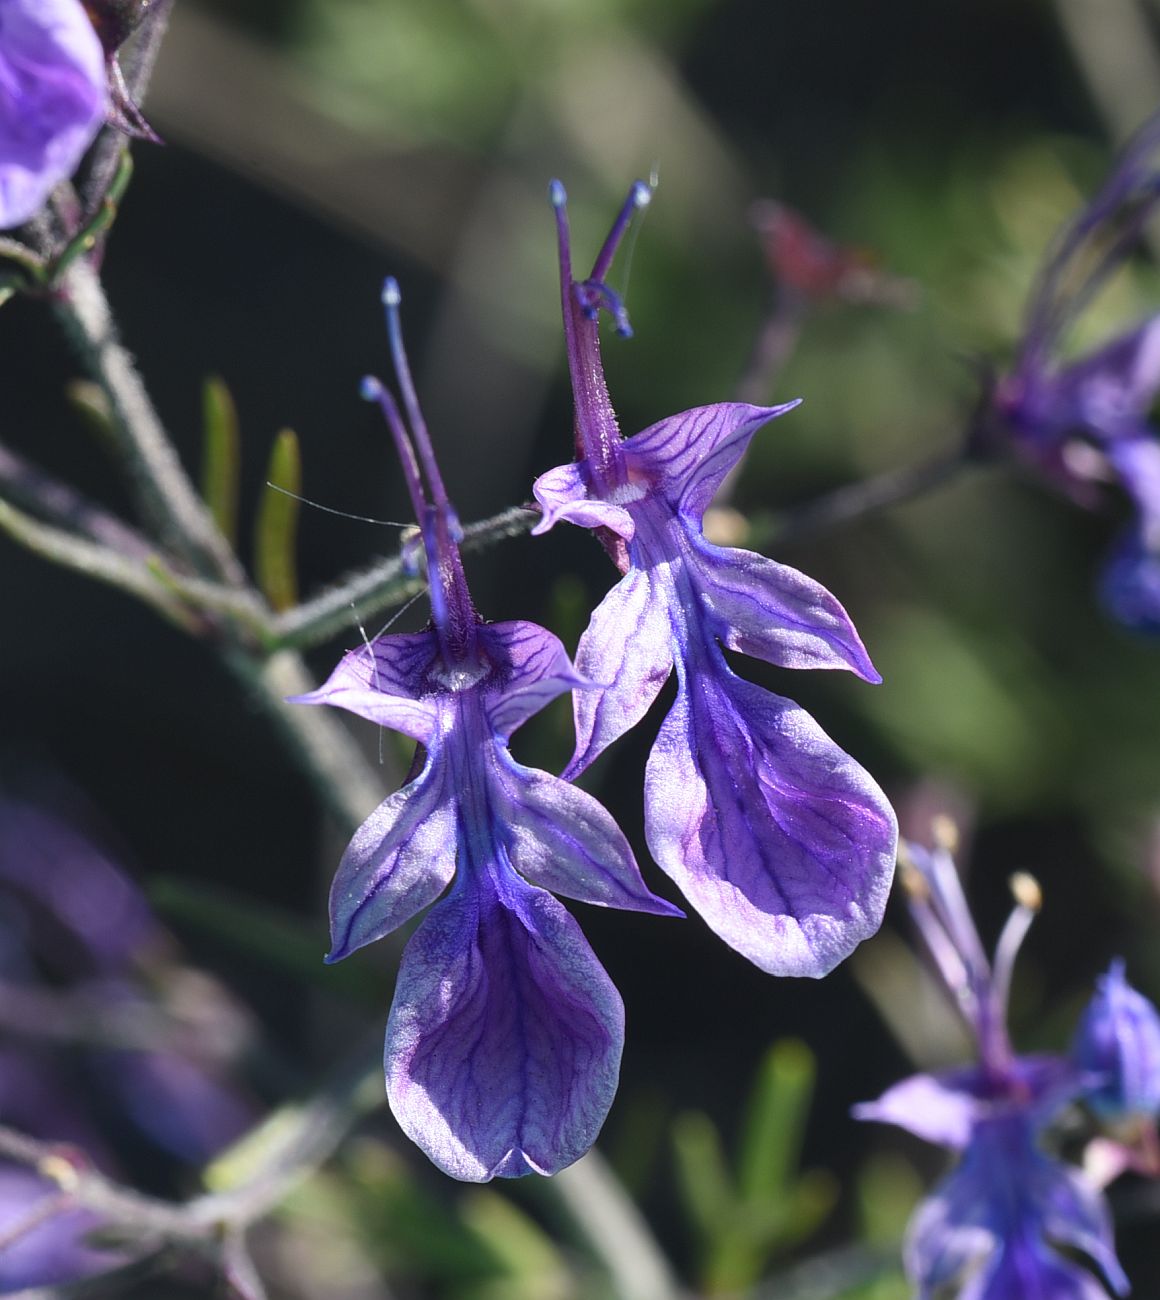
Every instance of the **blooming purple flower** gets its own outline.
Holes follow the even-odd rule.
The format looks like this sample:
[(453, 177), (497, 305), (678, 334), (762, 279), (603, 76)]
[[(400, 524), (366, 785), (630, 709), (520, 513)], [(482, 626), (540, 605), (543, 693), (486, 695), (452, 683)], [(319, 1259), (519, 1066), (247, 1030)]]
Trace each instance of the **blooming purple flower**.
[(946, 844), (931, 852), (908, 844), (906, 874), (912, 915), (941, 977), (976, 1038), (978, 1064), (914, 1076), (890, 1088), (876, 1101), (854, 1107), (856, 1118), (894, 1124), (962, 1155), (958, 1164), (919, 1206), (909, 1226), (904, 1251), (905, 1269), (921, 1300), (957, 1293), (961, 1300), (1107, 1300), (1088, 1269), (1059, 1253), (1060, 1245), (1079, 1252), (1097, 1265), (1115, 1294), (1125, 1295), (1129, 1286), (1115, 1254), (1109, 1210), (1098, 1190), (1080, 1172), (1047, 1155), (1038, 1144), (1041, 1132), (1067, 1102), (1091, 1086), (1094, 1078), (1063, 1056), (1016, 1056), (1006, 1029), (1006, 1003), (1015, 956), (1039, 903), (1038, 889), (1028, 876), (1014, 879), (1017, 904), (1000, 937), (993, 965), (986, 957)]
[(557, 181), (551, 189), (558, 227), (564, 327), (576, 412), (577, 461), (542, 474), (533, 487), (544, 516), (534, 532), (543, 532), (562, 519), (596, 530), (625, 574), (594, 613), (577, 649), (576, 669), (597, 687), (575, 695), (577, 750), (564, 776), (575, 776), (645, 715), (675, 666), (678, 692), (647, 762), (645, 793), (646, 840), (653, 855), (720, 937), (771, 974), (820, 977), (879, 927), (893, 871), (896, 836), (895, 814), (878, 786), (800, 707), (737, 676), (727, 664), (724, 649), (751, 655), (786, 668), (848, 668), (870, 682), (880, 681), (845, 610), (827, 590), (800, 572), (746, 551), (713, 546), (702, 536), (702, 515), (759, 427), (793, 407), (721, 403), (679, 413), (624, 441), (609, 399), (599, 352), (598, 312), (606, 308), (626, 333), (625, 309), (603, 280), (623, 231), (651, 193), (641, 182), (634, 187), (587, 280), (573, 279), (564, 191)]
[(108, 99), (105, 59), (101, 44), (80, 0), (0, 0), (0, 229), (19, 225), (36, 214), (55, 185), (73, 172), (104, 120)]
[(1123, 154), (1102, 188), (1060, 235), (1031, 297), (1023, 340), (1013, 368), (996, 386), (993, 405), (1001, 430), (1017, 454), (1082, 504), (1094, 504), (1098, 482), (1115, 481), (1132, 503), (1133, 518), (1105, 565), (1099, 588), (1106, 607), (1119, 622), (1139, 630), (1160, 631), (1160, 443), (1148, 417), (1160, 387), (1160, 315), (1144, 320), (1084, 357), (1064, 362), (1059, 354), (1069, 328), (1130, 250), (1160, 198), (1160, 176), (1152, 157), (1160, 137), (1160, 115), (1147, 122)]
[(1113, 961), (1107, 974), (1099, 979), (1097, 989), (1079, 1024), (1072, 1047), (1072, 1056), (1079, 1069), (1101, 1081), (1087, 1092), (1087, 1099), (1100, 1115), (1112, 1121), (1131, 1116), (1155, 1117), (1160, 1111), (1160, 1014), (1151, 1002), (1127, 983), (1123, 960)]
[[(298, 702), (334, 704), (411, 737), (424, 748), (419, 776), (385, 801), (357, 831), (340, 864), (331, 893), (332, 962), (387, 934), (435, 902), (405, 949), (387, 1027), (385, 1061), (389, 1102), (403, 1129), (445, 1173), (467, 1181), (556, 1171), (582, 1156), (597, 1136), (615, 1092), (623, 1039), (623, 1009), (619, 996), (573, 919), (548, 890), (590, 903), (664, 915), (681, 914), (646, 888), (626, 839), (593, 797), (548, 774), (519, 765), (507, 749), (513, 731), (561, 694), (583, 685), (557, 637), (529, 621), (483, 625), (468, 594), (456, 540), (457, 529), (411, 383), (399, 327), (397, 286), (389, 279), (384, 292), (393, 357), (411, 428), (409, 436), (391, 396), (373, 380), (365, 391), (381, 403), (403, 463), (426, 549), (433, 627), (417, 634), (384, 636), (347, 654), (324, 685)], [(429, 504), (415, 456), (416, 449), (432, 496)]]

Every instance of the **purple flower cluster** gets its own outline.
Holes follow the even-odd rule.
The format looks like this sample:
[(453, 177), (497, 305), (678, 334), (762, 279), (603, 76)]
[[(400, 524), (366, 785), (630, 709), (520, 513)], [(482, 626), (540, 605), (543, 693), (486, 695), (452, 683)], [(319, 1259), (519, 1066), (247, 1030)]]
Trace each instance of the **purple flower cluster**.
[[(1015, 957), (1040, 902), (1038, 886), (1026, 875), (1012, 881), (1017, 903), (999, 939), (993, 962), (988, 960), (968, 908), (946, 839), (933, 852), (908, 844), (904, 872), (912, 915), (941, 979), (970, 1028), (978, 1049), (977, 1064), (908, 1078), (874, 1101), (854, 1108), (856, 1118), (894, 1124), (961, 1155), (958, 1164), (917, 1210), (908, 1229), (905, 1267), (921, 1298), (957, 1294), (964, 1300), (1023, 1300), (1030, 1296), (1091, 1300), (1106, 1295), (1089, 1270), (1093, 1263), (1117, 1296), (1130, 1289), (1115, 1254), (1109, 1210), (1096, 1184), (1083, 1173), (1047, 1153), (1041, 1142), (1046, 1129), (1067, 1104), (1082, 1099), (1096, 1112), (1116, 1119), (1145, 1111), (1150, 1124), (1160, 1106), (1160, 1018), (1150, 1003), (1126, 984), (1121, 963), (1114, 964), (1085, 1013), (1070, 1054), (1021, 1056), (1012, 1049), (1006, 1025), (1006, 1007)], [(1081, 1255), (1085, 1264), (1059, 1252), (1061, 1246)]]
[(1134, 515), (1105, 565), (1100, 585), (1105, 606), (1119, 622), (1142, 631), (1160, 631), (1160, 440), (1148, 417), (1160, 387), (1160, 317), (1149, 317), (1087, 355), (1065, 362), (1059, 355), (1069, 329), (1134, 246), (1160, 198), (1160, 172), (1153, 157), (1160, 138), (1160, 116), (1149, 120), (1130, 144), (1100, 191), (1061, 233), (1031, 298), (1023, 340), (1013, 368), (995, 387), (994, 410), (1003, 433), (1019, 456), (1082, 504), (1093, 504), (1099, 483), (1113, 481), (1124, 490)]
[(105, 119), (109, 98), (105, 53), (80, 0), (0, 0), (0, 230), (25, 223), (41, 208), (53, 187), (72, 173)]
[[(336, 705), (413, 738), (421, 746), (417, 776), (381, 805), (357, 831), (340, 864), (331, 895), (332, 962), (429, 910), (405, 948), (387, 1027), (385, 1057), (388, 1098), (400, 1125), (442, 1170), (466, 1181), (557, 1171), (584, 1154), (597, 1135), (615, 1093), (623, 1038), (622, 1001), (573, 920), (553, 895), (659, 915), (682, 914), (647, 889), (627, 841), (606, 810), (569, 781), (643, 717), (675, 665), (679, 691), (649, 759), (645, 783), (648, 846), (725, 941), (770, 973), (822, 976), (879, 926), (893, 870), (897, 825), (880, 788), (799, 707), (736, 676), (724, 656), (731, 649), (789, 667), (839, 667), (879, 680), (852, 625), (836, 599), (810, 578), (751, 553), (715, 548), (701, 534), (701, 516), (758, 427), (787, 409), (727, 403), (686, 412), (621, 441), (599, 361), (598, 314), (603, 307), (627, 333), (625, 309), (602, 279), (633, 213), (650, 195), (646, 186), (635, 186), (586, 282), (572, 281), (563, 189), (551, 188), (558, 225), (566, 344), (577, 409), (578, 461), (541, 476), (534, 489), (543, 511), (540, 533), (562, 518), (597, 529), (626, 575), (594, 614), (574, 667), (556, 636), (531, 622), (485, 624), (470, 601), (457, 544), (458, 530), (419, 407), (402, 342), (395, 281), (383, 291), (391, 349), (405, 416), (379, 381), (365, 380), (364, 395), (379, 402), (398, 451), (424, 544), (432, 625), (418, 634), (384, 635), (347, 654), (324, 685), (296, 702)], [(507, 748), (514, 731), (558, 695), (574, 692), (578, 747), (563, 779), (517, 764)]]

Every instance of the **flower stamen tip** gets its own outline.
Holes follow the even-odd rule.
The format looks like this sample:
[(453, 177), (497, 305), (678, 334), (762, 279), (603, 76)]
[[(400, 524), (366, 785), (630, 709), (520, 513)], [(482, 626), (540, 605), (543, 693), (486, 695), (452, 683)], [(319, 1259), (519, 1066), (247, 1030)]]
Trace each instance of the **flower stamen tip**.
[(389, 276), (384, 279), (381, 297), (384, 305), (391, 308), (398, 307), (401, 303), (401, 292), (396, 277)]
[(637, 208), (644, 208), (650, 204), (653, 193), (653, 189), (647, 183), (638, 180), (633, 186), (632, 195), (632, 201)]
[(931, 821), (931, 832), (937, 847), (951, 854), (957, 853), (960, 842), (960, 834), (957, 826), (951, 818), (944, 814), (938, 814)]
[(1037, 880), (1029, 873), (1020, 871), (1013, 874), (1010, 878), (1008, 883), (1012, 894), (1017, 904), (1034, 912), (1041, 911), (1043, 900), (1042, 890)]
[(382, 383), (375, 376), (367, 375), (362, 377), (359, 384), (359, 392), (362, 399), (369, 402), (377, 402), (382, 398), (384, 391)]
[(549, 185), (548, 191), (549, 201), (552, 207), (556, 209), (561, 209), (567, 204), (567, 196), (565, 188), (561, 181), (557, 179), (553, 179)]

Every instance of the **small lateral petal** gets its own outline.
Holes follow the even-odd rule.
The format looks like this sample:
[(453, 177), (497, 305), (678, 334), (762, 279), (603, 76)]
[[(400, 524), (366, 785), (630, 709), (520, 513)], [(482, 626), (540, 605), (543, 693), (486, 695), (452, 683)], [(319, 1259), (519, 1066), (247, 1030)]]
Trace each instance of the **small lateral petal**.
[(842, 751), (800, 707), (737, 677), (719, 660), (702, 662), (695, 671), (677, 661), (681, 678), (676, 702), (662, 725), (646, 769), (646, 838), (654, 857), (712, 929), (739, 952), (770, 974), (823, 977), (880, 926), (893, 874), (898, 831), (892, 808), (870, 775)]
[(591, 904), (670, 916), (684, 916), (680, 910), (651, 892), (643, 880), (629, 844), (610, 814), (590, 795), (557, 777), (516, 764), (507, 754), (498, 755), (494, 787), (494, 807), (513, 867), (527, 880), (540, 888)]
[(399, 1124), (438, 1167), (451, 1176), (472, 1183), (536, 1172), (550, 1176), (586, 1153), (603, 1123), (616, 1090), (623, 1039), (623, 1005), (574, 920), (553, 897), (522, 882), (506, 868), (479, 863), (459, 877), (455, 890), (431, 911), (405, 949), (386, 1033), (385, 1066), (389, 1103)]
[(873, 684), (881, 681), (849, 616), (836, 598), (824, 586), (797, 570), (746, 550), (718, 547), (690, 533), (699, 571), (698, 589), (716, 634), (728, 648), (786, 668), (847, 669)]
[(606, 748), (642, 719), (671, 673), (673, 662), (672, 633), (665, 596), (648, 570), (635, 567), (611, 589), (594, 612), (577, 648), (576, 669), (592, 686), (574, 696), (575, 723), (577, 739), (575, 754), (564, 773), (571, 780), (598, 757)]
[(340, 707), (380, 725), (400, 732), (430, 746), (439, 729), (439, 708), (436, 698), (422, 695), (427, 687), (426, 674), (439, 650), (434, 633), (425, 632), (411, 635), (382, 636), (370, 643), (347, 652), (324, 684), (314, 691), (288, 699), (290, 703), (324, 704)]
[(574, 689), (587, 686), (586, 680), (576, 672), (560, 639), (539, 625), (524, 620), (482, 626), (476, 634), (487, 658), (497, 670), (498, 680), (493, 687), (489, 682), (487, 711), (490, 723), (498, 736), (508, 740), (516, 729), (560, 695)]
[(955, 1150), (963, 1150), (968, 1144), (981, 1108), (971, 1086), (978, 1073), (972, 1067), (935, 1074), (914, 1075), (891, 1087), (875, 1101), (857, 1104), (852, 1110), (853, 1116), (860, 1120), (892, 1124), (906, 1130), (927, 1141)]
[(533, 485), (533, 494), (543, 510), (542, 520), (531, 529), (533, 535), (543, 534), (561, 520), (586, 528), (606, 527), (628, 541), (634, 536), (635, 525), (628, 511), (618, 504), (590, 496), (586, 477), (580, 464), (574, 462), (548, 471), (537, 478)]
[(326, 960), (331, 963), (390, 933), (440, 896), (454, 875), (457, 835), (455, 800), (445, 788), (445, 774), (438, 755), (431, 752), (420, 776), (384, 801), (359, 828), (344, 854), (332, 885), (330, 900), (332, 949)]
[(796, 401), (773, 407), (759, 407), (744, 403), (725, 402), (688, 410), (656, 423), (623, 443), (624, 457), (631, 477), (644, 479), (697, 523), (725, 478), (743, 454), (753, 436), (763, 425), (800, 404)]

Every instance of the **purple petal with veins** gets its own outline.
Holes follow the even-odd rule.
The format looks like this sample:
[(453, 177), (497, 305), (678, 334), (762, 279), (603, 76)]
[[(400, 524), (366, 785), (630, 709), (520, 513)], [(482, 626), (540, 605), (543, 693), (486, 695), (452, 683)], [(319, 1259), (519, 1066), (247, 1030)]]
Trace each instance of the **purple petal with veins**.
[(438, 728), (438, 702), (431, 697), (428, 677), (432, 664), (438, 659), (439, 647), (434, 633), (424, 632), (410, 635), (380, 636), (368, 645), (357, 647), (346, 654), (324, 684), (314, 691), (287, 699), (290, 703), (325, 704), (343, 708), (381, 726), (396, 730), (426, 745), (430, 745)]
[(478, 631), (479, 640), (491, 662), (501, 667), (497, 685), (488, 684), (488, 716), (495, 735), (506, 740), (526, 721), (559, 696), (573, 689), (588, 685), (574, 668), (560, 640), (541, 626), (530, 622), (517, 621), (483, 626)]
[(841, 604), (827, 589), (801, 572), (745, 550), (718, 547), (691, 533), (691, 541), (698, 572), (698, 589), (711, 628), (727, 648), (788, 668), (847, 668), (873, 684), (881, 681), (852, 623)]
[(420, 776), (384, 801), (359, 828), (343, 856), (333, 882), (330, 897), (332, 949), (326, 960), (334, 963), (363, 946), (385, 936), (437, 899), (454, 876), (457, 846), (457, 825), (454, 793), (446, 788), (446, 771), (437, 753), (431, 752)]
[(623, 1037), (623, 1009), (620, 998), (573, 919), (550, 894), (524, 883), (499, 861), (473, 861), (451, 894), (430, 912), (404, 953), (387, 1030), (385, 1065), (390, 1106), (402, 1128), (442, 1170), (454, 1177), (475, 1182), (530, 1173), (553, 1174), (579, 1158), (594, 1141), (615, 1094)]
[(576, 751), (564, 775), (572, 780), (607, 747), (642, 719), (671, 673), (673, 662), (672, 630), (665, 596), (649, 571), (634, 567), (606, 596), (594, 612), (577, 649), (576, 667), (593, 688), (574, 695)]
[(627, 841), (612, 817), (593, 797), (557, 777), (523, 767), (504, 755), (496, 764), (493, 811), (513, 867), (533, 885), (589, 904), (674, 916), (684, 913), (648, 891)]
[(837, 746), (802, 708), (733, 675), (722, 662), (702, 664), (696, 673), (681, 665), (677, 700), (661, 728), (646, 769), (646, 837), (653, 855), (715, 932), (761, 968), (773, 974), (821, 977), (880, 926), (894, 866), (896, 823), (888, 801), (867, 773)]
[(533, 494), (541, 506), (543, 514), (541, 520), (532, 530), (533, 535), (542, 534), (563, 520), (585, 528), (607, 527), (628, 541), (632, 538), (634, 527), (632, 517), (623, 506), (589, 495), (588, 486), (580, 464), (574, 462), (556, 468), (538, 476), (533, 485)]
[(799, 405), (798, 400), (780, 406), (765, 408), (743, 403), (720, 403), (689, 410), (658, 422), (621, 444), (630, 481), (644, 480), (653, 492), (664, 496), (697, 523), (730, 470), (742, 456), (753, 436), (764, 424)]

